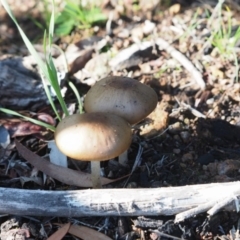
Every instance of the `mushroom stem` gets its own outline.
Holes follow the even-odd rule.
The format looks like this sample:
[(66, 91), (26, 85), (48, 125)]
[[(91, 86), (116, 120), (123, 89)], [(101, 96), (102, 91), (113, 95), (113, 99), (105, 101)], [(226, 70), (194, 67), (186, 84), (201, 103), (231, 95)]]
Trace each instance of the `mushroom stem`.
[(126, 165), (128, 161), (128, 150), (124, 151), (120, 156), (119, 154), (118, 160), (119, 158), (119, 163), (124, 166), (126, 166)]
[(94, 189), (101, 188), (102, 188), (101, 180), (100, 175), (101, 170), (100, 167), (100, 161), (91, 161), (91, 172), (92, 186)]

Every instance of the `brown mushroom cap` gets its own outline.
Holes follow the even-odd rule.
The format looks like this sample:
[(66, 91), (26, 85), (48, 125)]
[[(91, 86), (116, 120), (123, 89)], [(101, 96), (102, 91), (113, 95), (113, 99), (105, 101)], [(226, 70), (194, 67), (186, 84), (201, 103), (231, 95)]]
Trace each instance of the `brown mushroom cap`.
[(86, 112), (107, 112), (116, 114), (127, 120), (130, 124), (134, 124), (142, 120), (154, 110), (157, 104), (158, 100), (157, 95), (154, 90), (150, 87), (137, 81), (138, 80), (126, 77), (113, 76), (104, 78), (99, 81), (90, 89), (86, 95), (84, 102), (84, 107)]
[(79, 160), (94, 161), (108, 160), (118, 156), (126, 150), (128, 149), (131, 143), (132, 137), (131, 127), (125, 120), (118, 116), (113, 114), (94, 112), (96, 113), (75, 114), (67, 117), (62, 120), (58, 125), (55, 132), (55, 139), (57, 147), (66, 155), (72, 158)]

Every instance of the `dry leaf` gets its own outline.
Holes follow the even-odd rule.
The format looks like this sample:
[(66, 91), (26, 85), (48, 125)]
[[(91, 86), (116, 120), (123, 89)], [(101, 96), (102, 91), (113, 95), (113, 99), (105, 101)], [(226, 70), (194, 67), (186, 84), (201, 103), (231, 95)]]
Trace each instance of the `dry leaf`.
[(83, 54), (75, 59), (71, 65), (70, 68), (70, 73), (71, 75), (82, 69), (86, 64), (92, 57), (92, 55), (94, 51), (95, 50), (91, 49), (89, 50), (85, 50)]
[(22, 176), (21, 178), (20, 176), (20, 180), (22, 187), (23, 187), (26, 182), (34, 182), (39, 185), (42, 186), (43, 182), (42, 183), (42, 178), (34, 176), (32, 177), (26, 177)]
[(29, 229), (12, 229), (6, 232), (2, 232), (0, 235), (0, 239), (13, 240), (25, 240), (26, 238), (30, 238), (30, 234)]
[(0, 122), (8, 131), (11, 137), (24, 136), (30, 135), (41, 132), (44, 128), (38, 125), (34, 124), (30, 122), (27, 122), (21, 119), (1, 119)]
[(53, 126), (57, 125), (56, 124), (56, 123), (52, 116), (46, 113), (42, 112), (35, 114), (37, 115), (37, 119), (41, 121), (45, 122)]
[[(84, 240), (113, 240), (104, 234), (95, 230), (84, 226), (72, 225), (71, 225), (68, 231), (71, 234)], [(61, 226), (61, 224), (56, 224), (59, 225)]]
[(70, 223), (66, 223), (68, 224), (61, 225), (63, 226), (60, 228), (47, 239), (48, 240), (61, 240), (68, 232), (70, 227)]
[[(19, 141), (15, 140), (16, 147), (19, 153), (25, 159), (35, 167), (39, 170), (51, 177), (58, 180), (59, 181), (66, 184), (81, 187), (92, 187), (92, 184), (91, 175), (87, 173), (66, 168), (53, 164), (46, 160), (42, 158), (22, 145)], [(124, 176), (124, 177), (112, 180), (105, 178), (101, 178), (102, 185), (108, 184), (117, 181), (126, 177), (128, 176)]]

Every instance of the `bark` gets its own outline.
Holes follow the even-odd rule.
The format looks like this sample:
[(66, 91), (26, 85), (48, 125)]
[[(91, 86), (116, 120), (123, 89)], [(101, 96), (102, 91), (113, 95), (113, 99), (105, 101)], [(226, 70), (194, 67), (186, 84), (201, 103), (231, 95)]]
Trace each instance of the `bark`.
[(22, 57), (13, 57), (11, 58), (7, 58), (0, 61), (0, 107), (4, 107), (13, 110), (25, 110), (23, 109), (34, 110), (42, 106), (46, 105), (47, 101), (46, 95), (42, 85), (42, 81), (37, 73), (37, 70), (33, 68), (36, 64), (31, 57), (20, 58)]
[[(181, 213), (185, 211), (203, 207), (202, 212), (210, 209), (223, 200), (232, 196), (238, 196), (240, 193), (240, 182), (232, 182), (228, 183), (218, 183), (175, 187), (143, 189), (94, 189), (84, 190), (62, 191), (31, 190), (17, 189), (0, 188), (0, 214), (7, 214), (37, 216), (54, 216), (71, 217), (94, 216), (142, 216), (173, 215)], [(236, 210), (235, 201), (228, 201), (228, 210)], [(178, 222), (183, 218), (177, 218)], [(200, 213), (199, 210), (195, 213)], [(191, 216), (187, 215), (185, 218)]]

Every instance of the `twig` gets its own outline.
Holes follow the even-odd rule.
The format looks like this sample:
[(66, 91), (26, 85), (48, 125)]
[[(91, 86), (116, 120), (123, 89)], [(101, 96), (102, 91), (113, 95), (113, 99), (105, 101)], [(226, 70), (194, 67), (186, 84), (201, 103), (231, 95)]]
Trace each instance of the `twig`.
[(118, 53), (115, 57), (110, 60), (109, 64), (112, 69), (118, 69), (119, 65), (125, 61), (131, 58), (137, 52), (145, 50), (153, 45), (153, 42), (147, 41), (140, 43), (136, 43), (125, 49), (124, 49)]
[(175, 223), (177, 223), (194, 216), (198, 214), (206, 211), (216, 204), (218, 202), (215, 200), (211, 201), (203, 204), (201, 204), (198, 206), (189, 210), (182, 212), (176, 215), (175, 219)]
[(156, 234), (161, 237), (162, 236), (175, 240), (182, 240), (184, 239), (180, 238), (164, 233), (157, 230), (152, 230), (151, 232)]
[(156, 43), (160, 49), (164, 50), (167, 52), (183, 66), (193, 77), (202, 90), (204, 90), (206, 86), (201, 74), (187, 57), (185, 57), (182, 53), (178, 51), (166, 41), (165, 40), (161, 38), (157, 38), (156, 41)]
[(181, 104), (185, 109), (190, 111), (193, 115), (199, 118), (206, 118), (206, 116), (197, 110), (193, 108), (189, 105), (183, 102), (181, 102)]
[(215, 214), (221, 209), (225, 206), (229, 204), (234, 201), (236, 207), (237, 213), (239, 210), (239, 205), (238, 200), (236, 196), (229, 196), (223, 199), (212, 207), (207, 213), (211, 216), (213, 216)]
[(140, 164), (142, 162), (140, 162), (143, 151), (143, 149), (140, 144), (139, 147), (137, 155), (135, 159), (135, 161), (130, 174), (126, 181), (125, 182), (123, 187), (127, 187), (126, 186), (131, 176), (136, 169)]
[(205, 83), (202, 77), (202, 74), (196, 68), (188, 58), (184, 56), (181, 52), (178, 51), (162, 38), (157, 38), (154, 42), (152, 41), (146, 41), (139, 43), (134, 44), (127, 48), (121, 51), (113, 58), (111, 60), (109, 63), (110, 67), (115, 70), (119, 68), (123, 63), (133, 57), (137, 52), (145, 50), (150, 47), (154, 47), (154, 43), (158, 44), (159, 49), (164, 50), (168, 53), (182, 65), (193, 77), (202, 90), (206, 89), (205, 88)]

